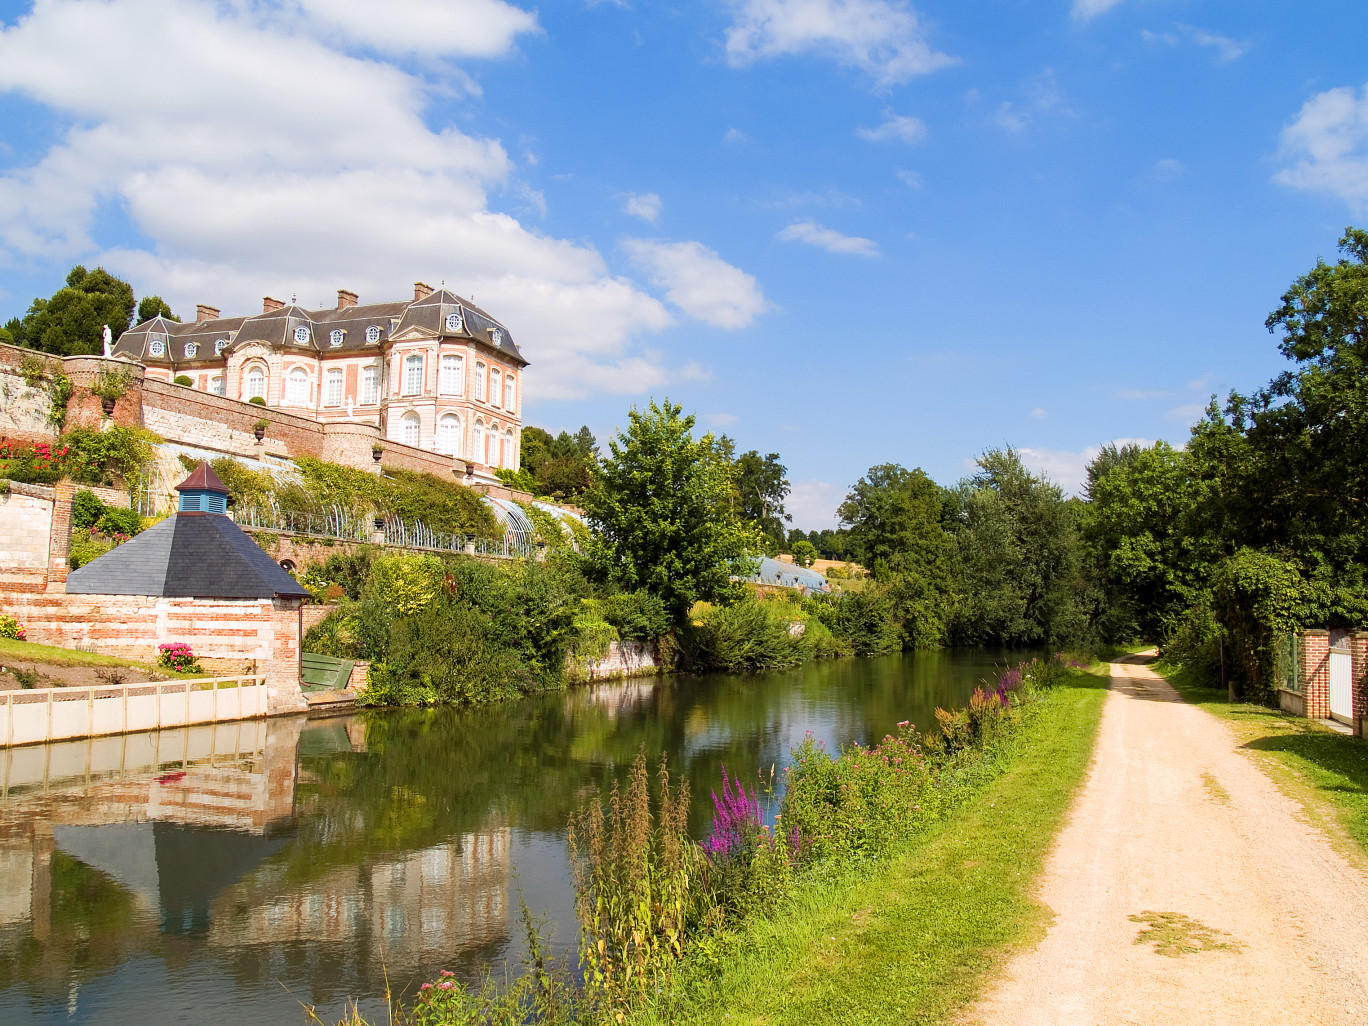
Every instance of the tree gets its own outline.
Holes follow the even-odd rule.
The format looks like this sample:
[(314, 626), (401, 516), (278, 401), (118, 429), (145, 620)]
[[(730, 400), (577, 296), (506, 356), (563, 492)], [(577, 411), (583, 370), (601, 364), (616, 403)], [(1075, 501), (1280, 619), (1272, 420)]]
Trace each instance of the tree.
[(802, 567), (811, 567), (818, 557), (818, 551), (812, 543), (804, 539), (795, 542), (791, 550), (795, 564)]
[(920, 469), (909, 471), (897, 464), (884, 464), (873, 467), (855, 485), (837, 511), (842, 524), (849, 525), (849, 542), (856, 558), (878, 576), (895, 571), (910, 571), (932, 580), (941, 580), (945, 577), (946, 541), (941, 521), (946, 498), (944, 490)]
[(724, 601), (732, 591), (732, 578), (753, 573), (755, 561), (749, 554), (759, 546), (756, 533), (740, 520), (733, 506), (734, 484), (731, 464), (719, 456), (715, 436), (692, 437), (695, 418), (667, 400), (658, 406), (653, 400), (645, 412), (632, 408), (627, 429), (609, 442), (610, 454), (599, 466), (594, 485), (582, 500), (594, 535), (588, 561), (595, 576), (630, 590), (643, 589), (662, 600), (676, 623), (685, 622), (695, 601)]
[(593, 469), (598, 459), (598, 449), (596, 439), (588, 427), (584, 425), (574, 436), (564, 431), (554, 437), (543, 429), (528, 425), (522, 431), (520, 468), (531, 474), (540, 493), (568, 499), (578, 498), (590, 487)]
[(48, 299), (35, 299), (24, 319), (25, 344), (33, 348), (59, 355), (87, 355), (102, 353), (102, 326), (108, 324), (115, 339), (130, 326), (134, 309), (134, 294), (130, 284), (97, 267), (93, 272), (78, 264), (67, 276), (66, 285)]
[(144, 297), (139, 303), (137, 309), (137, 323), (141, 324), (156, 317), (161, 316), (168, 320), (179, 322), (180, 318), (173, 314), (169, 306), (160, 296), (150, 295)]
[(779, 454), (771, 453), (763, 457), (754, 449), (736, 458), (736, 476), (740, 516), (755, 526), (764, 537), (767, 552), (778, 552), (785, 542), (785, 525), (792, 517), (784, 510), (784, 501), (791, 488), (786, 476), (786, 468), (779, 460)]

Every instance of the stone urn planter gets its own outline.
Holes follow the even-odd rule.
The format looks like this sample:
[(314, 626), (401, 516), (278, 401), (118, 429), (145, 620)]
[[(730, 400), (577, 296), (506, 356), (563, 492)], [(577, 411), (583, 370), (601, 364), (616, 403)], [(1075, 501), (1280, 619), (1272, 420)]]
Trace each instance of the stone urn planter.
[(254, 436), (259, 443), (263, 440), (269, 423), (263, 419), (256, 422), (253, 427)]
[(378, 463), (381, 461), (383, 454), (383, 449), (378, 446), (372, 447), (372, 457), (374, 462)]
[(109, 417), (113, 415), (116, 403), (116, 399), (112, 398), (101, 397), (101, 405), (104, 416)]

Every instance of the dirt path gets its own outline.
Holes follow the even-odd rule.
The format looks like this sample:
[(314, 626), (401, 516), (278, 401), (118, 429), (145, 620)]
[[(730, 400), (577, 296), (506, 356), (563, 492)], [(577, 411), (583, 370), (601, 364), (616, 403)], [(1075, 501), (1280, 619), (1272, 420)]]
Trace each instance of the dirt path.
[[(1172, 688), (1145, 665), (1115, 663), (1091, 772), (1048, 861), (1040, 898), (1057, 916), (1042, 943), (1012, 960), (1003, 978), (968, 1020), (1012, 1026), (1039, 1024), (1203, 1024), (1368, 1023), (1368, 877), (1342, 857), (1238, 747), (1229, 729), (1212, 715), (1182, 702)], [(1159, 954), (1155, 942), (1136, 944), (1136, 937), (1153, 925), (1130, 919), (1145, 913), (1178, 913), (1160, 924), (1160, 934), (1180, 945), (1173, 955)]]

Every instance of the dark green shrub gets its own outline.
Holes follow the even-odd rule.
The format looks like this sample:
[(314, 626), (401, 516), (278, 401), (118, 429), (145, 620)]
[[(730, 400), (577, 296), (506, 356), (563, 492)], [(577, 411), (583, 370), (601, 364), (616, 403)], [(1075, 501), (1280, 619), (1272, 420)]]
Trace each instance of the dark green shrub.
[(181, 374), (183, 375), (177, 375), (174, 379), (175, 384), (183, 386), (193, 386), (193, 380), (190, 376)]
[(266, 400), (260, 396), (253, 396), (248, 401), (250, 404), (262, 406), (266, 406)]
[(88, 489), (82, 489), (77, 491), (73, 497), (71, 517), (71, 526), (75, 529), (88, 529), (95, 526), (107, 508), (101, 499)]
[(121, 534), (131, 537), (139, 533), (142, 528), (142, 518), (136, 510), (129, 508), (122, 508), (106, 507), (96, 525), (97, 529), (107, 535)]
[(603, 620), (615, 628), (621, 638), (628, 640), (653, 641), (668, 633), (672, 626), (670, 617), (662, 599), (643, 590), (617, 594), (604, 600), (602, 610)]
[(770, 603), (748, 598), (731, 605), (710, 610), (700, 623), (688, 632), (686, 651), (694, 666), (701, 669), (737, 672), (774, 669), (799, 664), (809, 655), (804, 635), (791, 633), (788, 603)]

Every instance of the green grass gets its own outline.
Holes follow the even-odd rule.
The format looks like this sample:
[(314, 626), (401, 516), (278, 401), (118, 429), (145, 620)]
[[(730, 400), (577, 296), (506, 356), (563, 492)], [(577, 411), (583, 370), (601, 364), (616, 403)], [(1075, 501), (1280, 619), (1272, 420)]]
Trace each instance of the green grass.
[(716, 953), (719, 970), (684, 979), (677, 999), (633, 1016), (636, 1023), (880, 1024), (949, 1023), (978, 996), (996, 968), (1015, 950), (1043, 935), (1051, 914), (1034, 899), (1035, 885), (1055, 835), (1088, 767), (1106, 690), (1098, 676), (1077, 673), (1069, 684), (1050, 691), (996, 757), (996, 774), (949, 817), (886, 858), (819, 879), (807, 878), (777, 912), (751, 922)]
[(1258, 705), (1228, 702), (1225, 690), (1214, 688), (1185, 669), (1161, 663), (1154, 666), (1188, 701), (1229, 722), (1241, 744), (1284, 792), (1302, 804), (1309, 816), (1333, 838), (1348, 840), (1353, 847), (1340, 846), (1357, 857), (1368, 857), (1368, 741), (1341, 734), (1317, 722)]
[(105, 655), (5, 638), (0, 638), (0, 665), (40, 663), (58, 667), (127, 667), (149, 672), (155, 671), (170, 679), (191, 678), (205, 676), (205, 674), (180, 674), (146, 663)]

